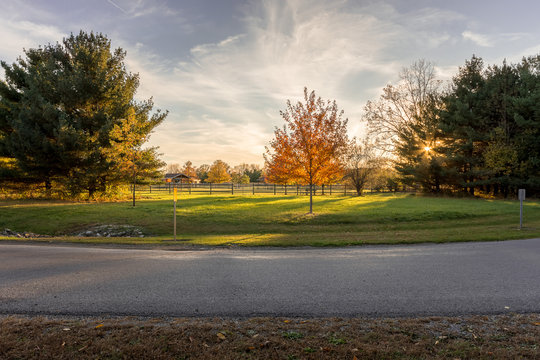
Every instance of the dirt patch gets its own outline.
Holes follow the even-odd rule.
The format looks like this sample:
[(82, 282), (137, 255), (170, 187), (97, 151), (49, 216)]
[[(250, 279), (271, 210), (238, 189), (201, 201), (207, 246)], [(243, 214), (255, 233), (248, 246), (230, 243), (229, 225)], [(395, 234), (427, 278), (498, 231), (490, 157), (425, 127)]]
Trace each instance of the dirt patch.
[(410, 359), (414, 358), (469, 359), (505, 359), (518, 358), (535, 359), (540, 358), (540, 314), (510, 314), (483, 316), (367, 319), (363, 318), (344, 319), (338, 318), (261, 318), (239, 319), (207, 318), (174, 318), (140, 319), (131, 317), (123, 318), (69, 318), (6, 316), (0, 318), (0, 359), (26, 358), (55, 359), (118, 359), (131, 358), (166, 359)]

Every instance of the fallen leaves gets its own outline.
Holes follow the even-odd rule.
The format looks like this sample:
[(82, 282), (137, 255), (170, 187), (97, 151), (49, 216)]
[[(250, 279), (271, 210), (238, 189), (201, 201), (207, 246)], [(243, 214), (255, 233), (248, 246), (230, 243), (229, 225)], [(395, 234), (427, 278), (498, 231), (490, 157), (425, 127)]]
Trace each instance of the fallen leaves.
[(304, 337), (304, 335), (298, 332), (294, 331), (289, 331), (282, 333), (282, 337), (292, 340), (296, 340), (300, 339)]
[(438, 336), (438, 340), (436, 340), (435, 345), (439, 344), (442, 341), (448, 338), (447, 336)]
[[(89, 358), (103, 349), (113, 353), (119, 349), (129, 358), (136, 358), (143, 349), (149, 358), (166, 358), (174, 354), (185, 354), (194, 359), (219, 358), (226, 360), (241, 358), (293, 358), (334, 359), (341, 358), (350, 360), (366, 358), (373, 353), (380, 353), (382, 358), (389, 358), (397, 351), (409, 357), (429, 358), (435, 348), (437, 353), (445, 353), (465, 344), (465, 351), (457, 357), (462, 359), (498, 356), (502, 358), (536, 358), (537, 348), (530, 340), (540, 337), (540, 315), (511, 314), (479, 317), (403, 319), (322, 319), (310, 319), (305, 323), (300, 319), (291, 319), (289, 324), (275, 318), (238, 320), (191, 319), (169, 322), (163, 320), (159, 323), (132, 319), (100, 319), (46, 322), (44, 329), (42, 319), (35, 319), (36, 326), (29, 326), (32, 320), (7, 317), (3, 322), (2, 341), (17, 350), (21, 356), (2, 355), (7, 358), (47, 358), (47, 351), (52, 351), (50, 358)], [(26, 335), (30, 330), (35, 332), (23, 342), (19, 341), (23, 330)], [(447, 359), (455, 359), (457, 354), (450, 353)]]

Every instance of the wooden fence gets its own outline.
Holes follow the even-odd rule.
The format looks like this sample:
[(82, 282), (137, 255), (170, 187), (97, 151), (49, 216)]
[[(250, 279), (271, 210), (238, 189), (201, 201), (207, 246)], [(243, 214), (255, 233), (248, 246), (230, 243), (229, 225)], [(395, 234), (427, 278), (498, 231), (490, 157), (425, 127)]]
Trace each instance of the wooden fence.
[[(176, 184), (172, 183), (167, 184), (139, 185), (135, 188), (136, 192), (147, 193), (172, 193), (175, 186), (180, 193), (217, 195), (221, 194), (244, 195), (266, 194), (271, 195), (293, 195), (297, 196), (304, 195), (309, 195), (309, 185), (284, 185), (261, 183), (239, 184), (224, 183), (220, 184), (206, 183), (192, 184), (180, 183)], [(344, 196), (356, 194), (356, 190), (350, 185), (338, 184), (331, 185), (313, 186), (313, 193), (315, 196), (324, 195), (340, 195)], [(364, 192), (374, 192), (368, 189)]]

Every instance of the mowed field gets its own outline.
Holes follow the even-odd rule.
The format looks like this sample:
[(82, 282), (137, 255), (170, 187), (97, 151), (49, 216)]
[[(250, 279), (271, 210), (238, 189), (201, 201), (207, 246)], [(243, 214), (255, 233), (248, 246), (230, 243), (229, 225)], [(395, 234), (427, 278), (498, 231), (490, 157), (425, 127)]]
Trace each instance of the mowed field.
[[(349, 245), (501, 240), (540, 237), (540, 201), (528, 201), (524, 202), (524, 228), (519, 230), (519, 202), (515, 200), (495, 200), (464, 198), (445, 198), (403, 194), (377, 194), (358, 197), (330, 196), (318, 196), (314, 198), (314, 215), (307, 215), (309, 197), (263, 195), (255, 196), (211, 195), (181, 195), (177, 204), (177, 241), (173, 242), (173, 206), (172, 195), (164, 194), (139, 194), (135, 208), (130, 202), (80, 203), (27, 200), (0, 200), (0, 231), (5, 228), (16, 231), (50, 235), (50, 238), (31, 239), (41, 241), (136, 244), (250, 246), (345, 246)], [(142, 228), (145, 238), (77, 238), (71, 234), (99, 224), (133, 225)], [(0, 240), (13, 240), (17, 238), (0, 237)]]

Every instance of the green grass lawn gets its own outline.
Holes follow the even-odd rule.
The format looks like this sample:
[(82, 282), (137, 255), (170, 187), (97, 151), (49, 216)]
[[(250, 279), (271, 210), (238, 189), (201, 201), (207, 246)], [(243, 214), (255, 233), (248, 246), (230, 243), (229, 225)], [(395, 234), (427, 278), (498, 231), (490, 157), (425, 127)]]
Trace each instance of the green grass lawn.
[[(0, 200), (0, 230), (6, 227), (19, 232), (26, 231), (54, 236), (53, 241), (89, 242), (96, 243), (230, 245), (259, 246), (342, 246), (346, 245), (499, 240), (540, 237), (540, 203), (536, 201), (526, 201), (524, 207), (524, 230), (518, 230), (519, 216), (519, 202), (514, 200), (495, 200), (427, 197), (421, 196), (381, 194), (358, 197), (320, 196), (314, 198), (314, 216), (307, 215), (308, 197), (282, 196), (180, 195), (177, 210), (178, 243), (172, 242), (173, 203), (170, 195), (145, 194), (143, 199), (138, 200), (135, 208), (128, 202), (94, 203), (77, 203), (25, 200)], [(64, 236), (97, 224), (125, 224), (140, 226), (148, 236), (144, 238), (80, 238)], [(14, 238), (0, 237), (4, 240)]]

